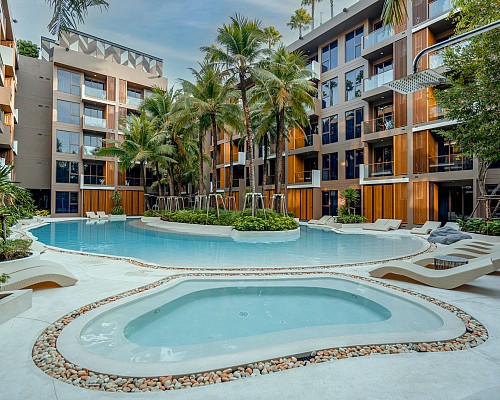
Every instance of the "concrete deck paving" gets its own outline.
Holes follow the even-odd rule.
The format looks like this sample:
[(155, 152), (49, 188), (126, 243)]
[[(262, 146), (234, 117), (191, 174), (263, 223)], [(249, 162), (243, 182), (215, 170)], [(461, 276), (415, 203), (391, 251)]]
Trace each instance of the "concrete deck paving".
[[(50, 324), (68, 312), (93, 301), (146, 284), (177, 272), (173, 270), (162, 270), (139, 267), (126, 262), (88, 256), (55, 252), (49, 250), (42, 257), (62, 264), (80, 280), (74, 287), (40, 289), (33, 293), (33, 308), (0, 326), (0, 400), (25, 400), (138, 399), (253, 399), (276, 398), (325, 399), (500, 399), (500, 272), (485, 276), (454, 290), (443, 290), (400, 281), (388, 282), (426, 294), (461, 308), (484, 324), (489, 332), (489, 339), (483, 344), (470, 350), (452, 352), (395, 354), (347, 359), (319, 364), (231, 382), (177, 391), (149, 393), (120, 393), (98, 392), (78, 388), (51, 378), (37, 368), (31, 360), (31, 349), (38, 335)], [(374, 265), (333, 269), (332, 271), (366, 276)]]

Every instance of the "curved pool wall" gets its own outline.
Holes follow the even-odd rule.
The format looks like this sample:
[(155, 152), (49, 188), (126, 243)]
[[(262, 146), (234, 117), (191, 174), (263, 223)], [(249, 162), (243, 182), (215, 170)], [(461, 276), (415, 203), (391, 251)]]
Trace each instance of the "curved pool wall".
[[(57, 340), (57, 349), (70, 362), (93, 371), (124, 376), (160, 376), (166, 372), (173, 375), (188, 374), (296, 354), (305, 354), (315, 349), (373, 344), (436, 341), (445, 341), (462, 335), (466, 328), (460, 319), (442, 308), (411, 295), (348, 278), (327, 277), (258, 279), (252, 278), (225, 279), (215, 278), (183, 278), (151, 290), (148, 294), (141, 293), (100, 307), (81, 316), (63, 329)], [(358, 309), (354, 311), (361, 319), (353, 322), (352, 316), (336, 312), (336, 321), (328, 317), (329, 309), (318, 309), (319, 302), (310, 297), (334, 294), (331, 305), (345, 306), (352, 298)], [(210, 290), (227, 292), (226, 302), (197, 322), (196, 318), (206, 311), (202, 304)], [(235, 300), (235, 291), (239, 290), (252, 292), (254, 302), (259, 291), (267, 291), (262, 300), (263, 307), (255, 307), (244, 298), (242, 302)], [(258, 309), (264, 326), (252, 327), (258, 320), (249, 325), (242, 321), (243, 330), (234, 327), (235, 321), (243, 320)], [(302, 297), (302, 301), (295, 300), (292, 307), (297, 308), (291, 312), (282, 299), (272, 304), (277, 292)], [(166, 335), (155, 337), (158, 332), (157, 319), (167, 330)], [(311, 324), (298, 323), (294, 318), (301, 314)], [(225, 337), (207, 337), (218, 332), (226, 332)], [(270, 317), (265, 313), (266, 309), (272, 313), (271, 323), (264, 321)], [(202, 302), (185, 301), (186, 297), (197, 300)], [(213, 302), (207, 301), (208, 308), (212, 308)], [(193, 313), (192, 306), (201, 307)], [(234, 334), (226, 334), (232, 328)], [(134, 333), (130, 327), (138, 328)], [(217, 318), (221, 313), (225, 318)]]
[(409, 256), (424, 251), (429, 245), (422, 240), (408, 235), (388, 234), (345, 234), (323, 229), (300, 226), (300, 236), (297, 240), (286, 242), (259, 242), (255, 243), (239, 242), (227, 237), (186, 235), (154, 230), (149, 227), (142, 227), (131, 221), (112, 221), (99, 224), (89, 224), (84, 220), (54, 222), (34, 229), (32, 233), (41, 242), (47, 245), (75, 251), (138, 259), (151, 263), (175, 267), (200, 268), (251, 268), (323, 266), (371, 262)]

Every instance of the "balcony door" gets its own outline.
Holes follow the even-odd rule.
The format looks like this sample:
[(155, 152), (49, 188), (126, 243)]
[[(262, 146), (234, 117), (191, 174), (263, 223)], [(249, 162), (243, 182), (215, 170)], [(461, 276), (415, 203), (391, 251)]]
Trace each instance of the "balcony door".
[(387, 145), (385, 146), (377, 147), (373, 149), (374, 162), (373, 171), (373, 176), (388, 176), (393, 175), (393, 145)]
[(375, 118), (375, 131), (378, 132), (388, 130), (394, 128), (394, 110), (393, 103), (388, 103), (376, 106), (375, 106), (374, 110)]

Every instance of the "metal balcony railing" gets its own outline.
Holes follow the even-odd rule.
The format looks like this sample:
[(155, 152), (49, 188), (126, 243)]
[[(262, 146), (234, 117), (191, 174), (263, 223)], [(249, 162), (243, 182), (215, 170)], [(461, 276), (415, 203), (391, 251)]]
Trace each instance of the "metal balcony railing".
[(466, 156), (459, 154), (453, 154), (449, 155), (444, 155), (432, 157), (429, 157), (429, 172), (433, 173), (436, 172), (444, 172), (455, 171), (472, 170), (473, 166), (472, 159)]
[(389, 38), (394, 34), (394, 30), (393, 26), (385, 26), (374, 31), (367, 35), (363, 39), (363, 49), (367, 49)]

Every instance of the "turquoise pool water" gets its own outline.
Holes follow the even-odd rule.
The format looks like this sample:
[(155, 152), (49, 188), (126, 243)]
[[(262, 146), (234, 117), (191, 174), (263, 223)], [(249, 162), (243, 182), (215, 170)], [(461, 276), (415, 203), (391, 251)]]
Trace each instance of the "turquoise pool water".
[(419, 240), (410, 236), (392, 235), (340, 234), (325, 230), (301, 227), (300, 238), (294, 241), (275, 243), (241, 243), (225, 237), (207, 237), (154, 231), (135, 226), (132, 220), (107, 222), (103, 224), (89, 224), (84, 220), (55, 222), (31, 231), (43, 243), (65, 249), (116, 256), (137, 258), (149, 262), (168, 266), (221, 268), (234, 267), (261, 267), (314, 266), (375, 261), (414, 254), (422, 249), (423, 243)]

